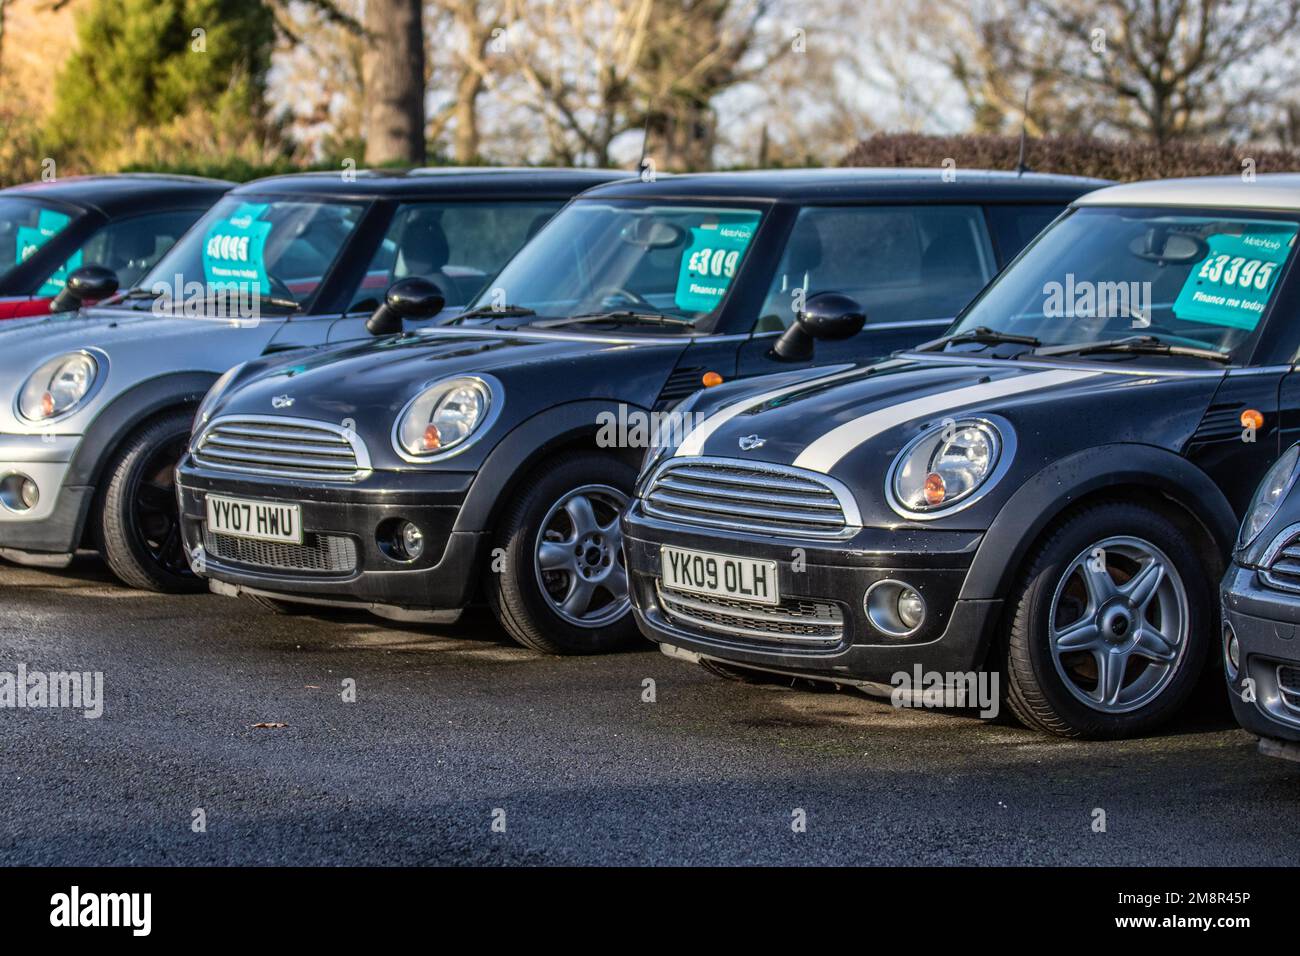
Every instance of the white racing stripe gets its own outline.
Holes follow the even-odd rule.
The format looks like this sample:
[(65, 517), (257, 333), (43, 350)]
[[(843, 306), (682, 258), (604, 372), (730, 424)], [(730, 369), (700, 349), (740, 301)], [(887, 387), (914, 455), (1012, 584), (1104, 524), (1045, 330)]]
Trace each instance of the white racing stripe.
[(945, 391), (886, 407), (851, 420), (833, 429), (811, 443), (794, 461), (794, 466), (825, 474), (846, 455), (865, 442), (885, 431), (913, 419), (947, 411), (956, 412), (964, 406), (1074, 382), (1102, 374), (1096, 371), (1054, 370), (1007, 378)]
[[(838, 367), (832, 366), (820, 371), (831, 373), (804, 380), (799, 383), (768, 391), (736, 402), (711, 416), (691, 431), (675, 452), (674, 456), (699, 456), (708, 438), (724, 424), (746, 411), (757, 407), (767, 402), (812, 386), (837, 381), (856, 374), (865, 376), (868, 370), (856, 365), (843, 371), (833, 371)], [(889, 360), (869, 367), (872, 371), (911, 363), (901, 360)]]

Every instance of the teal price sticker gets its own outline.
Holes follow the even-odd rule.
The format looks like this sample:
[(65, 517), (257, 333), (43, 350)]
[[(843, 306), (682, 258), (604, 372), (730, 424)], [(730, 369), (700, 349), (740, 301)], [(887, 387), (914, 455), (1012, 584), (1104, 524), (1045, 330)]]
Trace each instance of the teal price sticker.
[(1198, 321), (1251, 331), (1258, 325), (1277, 285), (1280, 273), (1294, 242), (1297, 226), (1280, 224), (1276, 227), (1259, 227), (1237, 234), (1214, 234), (1207, 239), (1209, 250), (1204, 259), (1191, 270), (1173, 305), (1173, 312), (1181, 320)]
[(264, 295), (271, 291), (265, 260), (265, 246), (273, 223), (260, 219), (270, 204), (242, 203), (230, 216), (216, 221), (206, 231), (203, 253), (203, 270), (209, 289), (248, 290)]
[(741, 218), (721, 219), (717, 222), (692, 228), (690, 242), (682, 256), (674, 300), (677, 307), (683, 311), (705, 313), (712, 311), (722, 300), (757, 227), (759, 215), (754, 213)]

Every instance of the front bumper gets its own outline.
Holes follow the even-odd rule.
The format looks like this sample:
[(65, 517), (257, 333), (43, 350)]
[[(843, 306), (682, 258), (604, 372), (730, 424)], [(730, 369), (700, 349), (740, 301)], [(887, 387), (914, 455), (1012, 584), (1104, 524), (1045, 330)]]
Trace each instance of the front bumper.
[[(637, 501), (623, 517), (624, 545), (636, 618), (644, 634), (660, 644), (719, 661), (817, 679), (883, 687), (900, 671), (912, 673), (916, 666), (943, 673), (976, 671), (985, 663), (992, 626), (1000, 614), (1002, 602), (957, 600), (982, 535), (978, 532), (955, 531), (863, 529), (848, 540), (828, 541), (755, 535), (683, 525), (648, 516)], [(747, 618), (756, 611), (742, 602), (708, 611), (680, 601), (681, 593), (661, 590), (660, 546), (665, 545), (775, 561), (782, 600), (801, 614), (812, 608), (824, 618), (827, 611), (839, 622), (839, 639), (823, 637), (813, 646), (788, 623), (755, 622)], [(890, 578), (915, 588), (925, 600), (926, 617), (914, 634), (894, 639), (873, 626), (864, 610), (863, 597), (870, 585)], [(770, 636), (751, 633), (759, 628), (773, 628)]]
[[(1240, 669), (1236, 680), (1228, 678), (1229, 696), (1234, 715), (1245, 729), (1269, 741), (1300, 743), (1300, 593), (1290, 593), (1263, 586), (1255, 570), (1233, 563), (1223, 579), (1221, 593), (1225, 631), (1230, 628), (1238, 639)], [(1268, 752), (1278, 749), (1262, 746), (1261, 751)], [(1247, 687), (1252, 685), (1252, 694), (1247, 694)]]
[[(353, 607), (403, 619), (443, 619), (441, 612), (463, 609), (471, 600), (486, 534), (452, 530), (474, 474), (459, 472), (374, 472), (361, 482), (313, 483), (218, 475), (194, 468), (186, 458), (177, 472), (177, 489), (186, 548), (199, 573), (217, 583), (212, 590), (228, 594), (242, 590), (291, 601)], [(237, 498), (299, 505), (305, 545), (264, 547), (227, 536), (210, 534), (206, 526), (206, 496), (210, 493)], [(413, 561), (400, 561), (384, 551), (376, 534), (380, 524), (396, 517), (419, 525), (425, 541), (423, 553)]]
[(20, 511), (0, 504), (0, 556), (22, 563), (44, 566), (66, 566), (79, 544), (84, 523), (94, 496), (93, 486), (65, 486), (73, 456), (81, 441), (80, 436), (30, 434), (24, 435), (0, 434), (0, 482), (13, 475), (28, 477), (36, 483), (40, 497), (35, 507)]

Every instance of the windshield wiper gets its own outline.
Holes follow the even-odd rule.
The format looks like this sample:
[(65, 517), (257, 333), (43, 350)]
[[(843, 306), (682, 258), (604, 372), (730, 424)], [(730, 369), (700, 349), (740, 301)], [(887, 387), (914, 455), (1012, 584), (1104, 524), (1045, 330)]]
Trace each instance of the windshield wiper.
[(502, 306), (484, 306), (461, 313), (450, 320), (447, 324), (454, 324), (463, 320), (472, 318), (519, 317), (535, 315), (535, 310), (527, 307), (515, 305), (504, 305)]
[(535, 327), (548, 328), (574, 324), (582, 324), (606, 321), (613, 322), (624, 322), (679, 327), (694, 327), (693, 320), (651, 312), (639, 312), (632, 310), (616, 310), (593, 313), (586, 313), (568, 317), (531, 323)]
[(1033, 355), (1048, 356), (1073, 354), (1080, 355), (1102, 352), (1126, 352), (1180, 356), (1198, 358), (1229, 364), (1233, 361), (1230, 353), (1225, 350), (1178, 345), (1166, 342), (1158, 336), (1149, 334), (1095, 342), (1067, 344), (1035, 349)]
[(1042, 346), (1040, 340), (1031, 336), (1007, 333), (982, 326), (941, 337), (921, 344), (910, 350), (916, 352), (938, 351), (950, 344), (974, 343), (985, 344), (1021, 344), (1035, 348)]

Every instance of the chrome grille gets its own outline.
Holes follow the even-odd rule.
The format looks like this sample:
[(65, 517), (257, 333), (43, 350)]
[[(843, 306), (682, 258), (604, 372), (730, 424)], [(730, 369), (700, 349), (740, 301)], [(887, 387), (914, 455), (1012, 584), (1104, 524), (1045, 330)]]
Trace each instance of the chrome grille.
[(765, 605), (706, 595), (690, 594), (664, 588), (656, 581), (658, 603), (669, 620), (684, 627), (717, 635), (799, 644), (803, 646), (832, 647), (841, 643), (844, 635), (844, 619), (840, 608), (833, 604), (796, 598), (785, 599), (778, 605)]
[(815, 537), (837, 537), (850, 532), (861, 523), (851, 495), (838, 481), (816, 473), (790, 467), (728, 459), (704, 458), (684, 458), (665, 462), (652, 477), (644, 496), (644, 508), (649, 515), (718, 528)]
[(1268, 549), (1260, 575), (1265, 584), (1276, 589), (1295, 592), (1300, 592), (1300, 534), (1296, 534), (1292, 529), (1288, 529), (1290, 533), (1284, 532), (1283, 544), (1279, 547), (1276, 542)]
[(357, 554), (355, 542), (347, 536), (319, 534), (307, 534), (302, 545), (288, 543), (256, 541), (210, 531), (204, 528), (204, 549), (217, 559), (252, 566), (281, 570), (326, 573), (347, 573), (357, 568)]
[(370, 472), (370, 463), (364, 444), (352, 433), (340, 426), (307, 420), (269, 417), (223, 417), (212, 422), (202, 433), (193, 447), (192, 458), (201, 466), (227, 471), (257, 475), (330, 481), (353, 481)]
[(1293, 713), (1300, 715), (1300, 667), (1292, 665), (1277, 665), (1277, 679), (1282, 703)]

